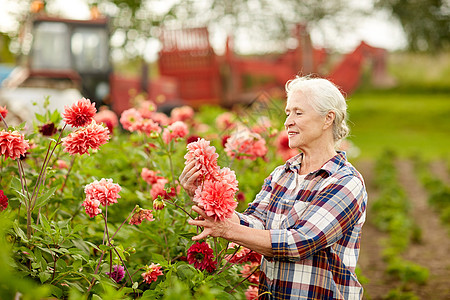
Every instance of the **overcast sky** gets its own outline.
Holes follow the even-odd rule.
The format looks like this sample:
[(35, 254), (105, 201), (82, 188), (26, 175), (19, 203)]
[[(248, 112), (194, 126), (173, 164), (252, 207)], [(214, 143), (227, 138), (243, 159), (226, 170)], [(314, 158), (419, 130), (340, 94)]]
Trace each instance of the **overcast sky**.
[[(371, 16), (367, 17), (363, 20), (354, 20), (359, 24), (347, 32), (336, 34), (333, 30), (333, 26), (328, 26), (324, 24), (319, 28), (311, 28), (311, 37), (315, 45), (328, 47), (332, 44), (334, 48), (344, 52), (350, 51), (358, 45), (363, 40), (367, 42), (372, 46), (385, 48), (389, 50), (398, 50), (404, 48), (406, 43), (402, 28), (398, 22), (392, 21), (387, 13), (377, 12)], [(83, 19), (89, 18), (89, 9), (85, 0), (55, 0), (47, 7), (50, 12), (57, 12), (63, 17)], [(0, 31), (8, 32), (18, 27), (18, 22), (13, 15), (19, 11), (29, 9), (22, 4), (12, 0), (0, 0)], [(235, 42), (241, 52), (252, 52), (252, 44), (245, 37)], [(219, 52), (225, 42), (225, 36), (212, 33), (212, 44)], [(370, 4), (372, 0), (348, 0), (350, 5), (362, 6)], [(147, 45), (147, 49), (154, 49), (154, 51), (148, 54), (146, 58), (153, 61), (156, 57), (157, 47)], [(166, 0), (161, 2), (161, 10), (171, 2), (176, 0)], [(155, 43), (155, 40), (148, 43)]]

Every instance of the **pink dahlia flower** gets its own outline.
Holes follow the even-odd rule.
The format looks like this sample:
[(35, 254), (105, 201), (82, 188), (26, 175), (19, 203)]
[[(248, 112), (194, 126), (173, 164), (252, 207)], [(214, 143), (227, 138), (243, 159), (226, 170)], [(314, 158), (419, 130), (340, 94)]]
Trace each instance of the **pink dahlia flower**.
[(218, 129), (223, 130), (233, 129), (236, 125), (234, 121), (233, 122), (234, 116), (234, 114), (230, 112), (224, 112), (216, 118), (216, 125)]
[(234, 212), (234, 210), (237, 206), (237, 202), (233, 199), (236, 191), (234, 187), (224, 181), (205, 181), (203, 185), (199, 185), (196, 190), (194, 196), (193, 201), (197, 203), (204, 209), (206, 214), (211, 217), (214, 217), (215, 220), (223, 220), (232, 216)]
[(261, 264), (252, 262), (252, 263), (244, 265), (242, 271), (241, 269), (241, 273), (242, 277), (247, 278), (247, 280), (251, 283), (258, 284), (259, 282), (259, 277), (260, 273), (259, 269), (260, 265)]
[(129, 224), (134, 225), (139, 225), (145, 220), (150, 221), (148, 222), (154, 221), (152, 210), (138, 208), (137, 210), (131, 218), (129, 222)]
[(16, 131), (12, 131), (0, 130), (0, 155), (4, 155), (7, 158), (15, 159), (19, 158), (24, 155), (29, 148), (30, 150), (30, 146), (27, 139), (25, 141), (24, 135)]
[(247, 262), (246, 256), (250, 253), (251, 250), (245, 247), (239, 245), (235, 243), (230, 243), (228, 247), (228, 249), (233, 249), (235, 250), (234, 254), (230, 254), (225, 256), (225, 259), (229, 261), (231, 263), (242, 263)]
[(249, 286), (245, 293), (246, 299), (249, 300), (254, 300), (258, 299), (258, 287), (256, 286), (250, 285), (252, 286)]
[(7, 106), (0, 106), (0, 114), (1, 114), (3, 118), (5, 118), (8, 112), (8, 111), (6, 107)]
[(220, 181), (226, 183), (230, 189), (231, 188), (235, 194), (238, 190), (238, 182), (236, 178), (235, 172), (228, 168), (224, 168), (220, 169), (215, 178), (216, 181)]
[(206, 180), (210, 180), (216, 176), (219, 170), (218, 164), (217, 163), (218, 155), (214, 146), (210, 146), (210, 142), (204, 139), (200, 139), (196, 142), (192, 142), (187, 145), (188, 153), (183, 157), (186, 159), (185, 164), (188, 164), (195, 159), (197, 168), (201, 169), (202, 173), (202, 178)]
[(170, 119), (169, 118), (166, 114), (159, 112), (153, 112), (150, 118), (161, 126), (165, 126), (169, 124), (170, 123)]
[(0, 212), (5, 210), (7, 208), (8, 204), (8, 199), (6, 195), (4, 194), (3, 190), (0, 190)]
[(195, 268), (201, 270), (205, 270), (211, 273), (216, 269), (216, 262), (214, 259), (213, 251), (210, 247), (206, 242), (201, 242), (199, 243), (195, 243), (188, 249), (187, 254), (187, 260), (189, 264), (194, 265)]
[(69, 166), (68, 165), (66, 161), (60, 159), (56, 161), (56, 168), (61, 169), (68, 169)]
[(182, 107), (177, 107), (172, 110), (171, 113), (171, 120), (172, 122), (181, 121), (185, 122), (193, 119), (194, 115), (194, 111), (192, 107), (188, 106), (180, 106)]
[(235, 132), (227, 141), (225, 147), (225, 151), (229, 157), (233, 158), (242, 159), (247, 158), (254, 161), (257, 157), (263, 157), (267, 153), (267, 149), (265, 140), (258, 134), (254, 133), (247, 129), (240, 129)]
[(180, 190), (180, 188), (178, 185), (176, 190), (174, 187), (169, 188), (171, 189), (166, 189), (165, 186), (168, 181), (165, 177), (161, 177), (159, 178), (158, 178), (156, 183), (153, 184), (150, 193), (153, 200), (157, 199), (159, 195), (160, 196), (164, 199), (168, 200), (173, 198), (178, 194)]
[(99, 207), (101, 203), (100, 202), (99, 200), (91, 198), (86, 198), (82, 204), (85, 208), (85, 211), (91, 218), (94, 217), (102, 212), (102, 211)]
[(145, 101), (140, 102), (138, 110), (140, 114), (141, 114), (143, 118), (151, 118), (153, 114), (153, 112), (155, 112), (157, 107), (155, 103), (154, 102), (149, 100), (145, 100)]
[(117, 203), (117, 199), (120, 198), (119, 192), (122, 190), (119, 184), (113, 183), (113, 179), (107, 179), (103, 178), (99, 181), (95, 180), (95, 181), (89, 184), (85, 187), (86, 199), (94, 199), (99, 201), (103, 206), (110, 205), (114, 203)]
[(114, 281), (118, 283), (119, 282), (124, 278), (125, 274), (124, 267), (119, 265), (113, 265), (113, 270), (111, 273), (107, 272), (106, 271), (106, 275), (110, 276)]
[(134, 108), (130, 108), (130, 109), (123, 111), (120, 118), (120, 122), (123, 128), (131, 132), (137, 130), (138, 126), (141, 122), (143, 119), (141, 113)]
[(186, 136), (189, 133), (187, 125), (183, 122), (181, 121), (177, 121), (175, 122), (164, 129), (162, 139), (163, 137), (163, 141), (167, 144), (171, 141), (178, 138), (182, 138)]
[(104, 107), (102, 107), (98, 113), (94, 116), (94, 120), (98, 123), (100, 124), (102, 123), (106, 125), (111, 132), (114, 127), (118, 126), (119, 122), (118, 118), (115, 112)]
[(156, 175), (159, 174), (159, 171), (154, 171), (144, 167), (141, 172), (141, 176), (144, 181), (151, 185), (156, 183), (159, 180), (157, 179), (162, 179), (163, 177)]
[(63, 118), (65, 123), (74, 127), (80, 127), (88, 125), (92, 120), (96, 113), (95, 104), (88, 99), (82, 98), (70, 106), (65, 106), (65, 110), (63, 114)]
[(159, 264), (155, 264), (153, 263), (150, 265), (145, 267), (145, 272), (140, 275), (143, 277), (143, 281), (149, 284), (157, 280), (158, 276), (164, 275), (163, 274), (161, 270), (161, 266)]
[(72, 155), (79, 154), (81, 155), (86, 153), (89, 155), (88, 149), (92, 149), (97, 150), (100, 146), (106, 143), (109, 139), (109, 133), (108, 129), (100, 125), (94, 121), (86, 127), (81, 128), (62, 139), (64, 151)]
[(150, 136), (153, 133), (160, 133), (162, 130), (158, 123), (157, 123), (150, 119), (143, 119), (141, 122), (137, 123), (135, 128), (136, 128), (137, 131), (145, 133), (145, 134)]

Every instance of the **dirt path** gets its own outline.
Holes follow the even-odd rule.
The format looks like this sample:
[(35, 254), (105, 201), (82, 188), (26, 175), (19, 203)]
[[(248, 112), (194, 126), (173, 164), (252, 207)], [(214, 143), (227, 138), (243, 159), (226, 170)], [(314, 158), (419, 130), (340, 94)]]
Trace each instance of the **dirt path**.
[[(437, 215), (427, 204), (427, 194), (415, 176), (412, 161), (402, 160), (397, 163), (398, 181), (402, 184), (411, 202), (412, 216), (422, 230), (422, 244), (412, 244), (402, 257), (406, 259), (428, 268), (430, 272), (428, 283), (423, 286), (412, 286), (412, 291), (422, 299), (427, 300), (439, 299), (450, 300), (450, 238), (441, 224)], [(368, 280), (364, 285), (365, 292), (364, 299), (371, 300), (381, 300), (393, 288), (397, 287), (399, 282), (392, 282), (385, 273), (386, 264), (382, 259), (383, 240), (388, 236), (384, 233), (379, 231), (371, 222), (371, 205), (379, 195), (374, 183), (374, 163), (370, 161), (361, 161), (355, 164), (364, 177), (369, 196), (367, 214), (367, 220), (363, 228), (360, 257), (358, 263), (362, 273)], [(431, 167), (441, 179), (448, 175), (440, 163), (433, 163)]]
[(368, 202), (366, 223), (364, 223), (361, 240), (361, 250), (358, 262), (362, 274), (369, 282), (363, 283), (364, 289), (364, 299), (371, 300), (375, 300), (382, 299), (390, 289), (395, 286), (393, 283), (388, 281), (385, 275), (386, 264), (382, 259), (381, 253), (382, 251), (382, 242), (387, 236), (386, 234), (378, 230), (371, 222), (371, 206), (373, 202), (378, 196), (378, 192), (374, 185), (374, 163), (371, 161), (360, 161), (356, 166), (363, 176), (365, 181), (368, 194)]
[(412, 244), (405, 253), (403, 257), (429, 269), (430, 273), (428, 284), (420, 288), (414, 289), (415, 293), (423, 299), (450, 299), (450, 239), (445, 229), (440, 223), (438, 215), (431, 209), (427, 203), (427, 194), (415, 175), (411, 161), (401, 160), (397, 162), (398, 177), (399, 181), (403, 186), (411, 202), (412, 216), (422, 231), (422, 244)]

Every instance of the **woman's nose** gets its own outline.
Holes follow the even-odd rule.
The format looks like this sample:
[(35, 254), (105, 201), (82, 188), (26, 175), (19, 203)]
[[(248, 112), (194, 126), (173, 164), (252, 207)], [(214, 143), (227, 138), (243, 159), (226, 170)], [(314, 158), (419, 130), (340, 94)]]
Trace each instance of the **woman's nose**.
[(293, 124), (292, 117), (291, 119), (289, 114), (287, 117), (286, 115), (286, 119), (284, 123), (284, 126), (287, 127)]

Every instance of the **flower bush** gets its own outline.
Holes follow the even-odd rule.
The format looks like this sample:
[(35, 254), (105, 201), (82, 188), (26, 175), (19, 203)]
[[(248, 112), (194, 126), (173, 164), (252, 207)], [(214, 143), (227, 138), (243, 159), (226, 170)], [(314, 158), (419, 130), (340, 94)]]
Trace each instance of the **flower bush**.
[[(251, 299), (256, 298), (260, 256), (256, 253), (222, 239), (212, 238), (195, 243), (190, 239), (202, 229), (188, 225), (187, 220), (196, 217), (190, 207), (195, 204), (203, 206), (208, 214), (218, 219), (228, 218), (235, 209), (242, 211), (258, 192), (268, 171), (284, 161), (277, 152), (278, 134), (282, 124), (277, 124), (279, 115), (284, 111), (282, 102), (275, 101), (261, 110), (233, 112), (207, 106), (196, 113), (191, 107), (176, 107), (169, 116), (158, 112), (155, 102), (144, 99), (118, 117), (105, 108), (97, 112), (94, 104), (83, 98), (61, 112), (47, 110), (45, 114), (37, 114), (31, 132), (23, 133), (25, 126), (9, 127), (4, 120), (8, 107), (0, 107), (1, 120), (4, 125), (0, 132), (0, 232), (2, 236), (0, 243), (0, 279), (8, 279), (9, 285), (0, 285), (0, 294), (7, 299), (18, 297), (19, 293), (29, 298), (87, 298), (102, 297), (118, 299), (127, 298), (160, 299), (171, 296), (183, 299)], [(203, 171), (192, 200), (180, 186), (177, 179), (186, 164), (194, 160)], [(271, 126), (265, 118), (262, 124), (257, 114), (269, 117)]]

